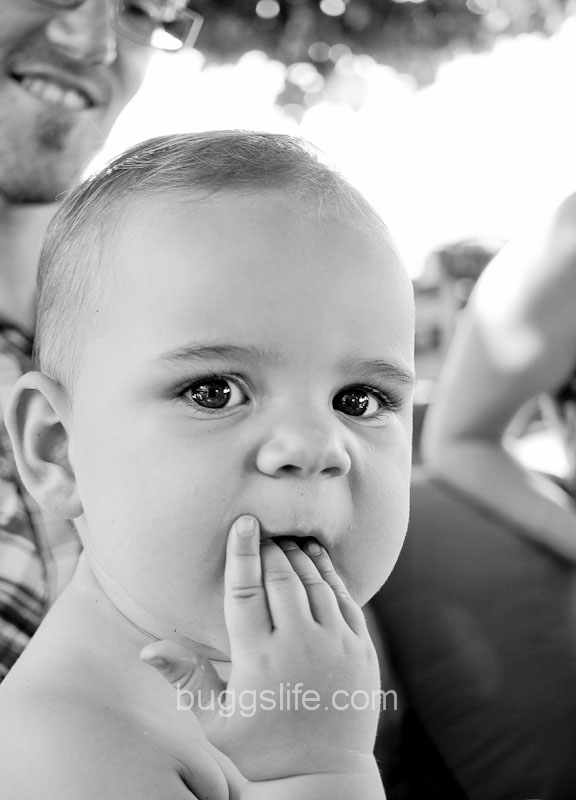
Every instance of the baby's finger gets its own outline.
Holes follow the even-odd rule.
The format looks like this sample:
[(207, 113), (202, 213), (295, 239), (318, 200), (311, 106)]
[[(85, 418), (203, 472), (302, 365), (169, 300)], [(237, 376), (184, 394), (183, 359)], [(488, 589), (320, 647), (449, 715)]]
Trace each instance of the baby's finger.
[(311, 558), (305, 553), (294, 539), (280, 539), (278, 543), (300, 580), (306, 592), (310, 609), (313, 617), (320, 624), (329, 624), (335, 622), (340, 616), (338, 602), (331, 587), (324, 579)]
[(298, 575), (283, 551), (276, 541), (264, 540), (261, 544), (261, 552), (264, 583), (272, 621), (275, 629), (284, 630), (299, 627), (305, 623), (310, 623), (314, 621), (306, 591)]
[(264, 635), (268, 635), (273, 628), (263, 583), (260, 550), (259, 525), (255, 518), (245, 515), (237, 519), (232, 526), (227, 543), (226, 561), (224, 581), (225, 585), (224, 613), (231, 647), (249, 648), (259, 643)]
[(326, 550), (315, 540), (311, 539), (306, 542), (303, 548), (307, 555), (311, 558), (323, 579), (331, 588), (336, 599), (341, 613), (348, 625), (355, 633), (360, 634), (367, 632), (366, 622), (361, 609), (351, 596), (345, 584), (336, 571)]

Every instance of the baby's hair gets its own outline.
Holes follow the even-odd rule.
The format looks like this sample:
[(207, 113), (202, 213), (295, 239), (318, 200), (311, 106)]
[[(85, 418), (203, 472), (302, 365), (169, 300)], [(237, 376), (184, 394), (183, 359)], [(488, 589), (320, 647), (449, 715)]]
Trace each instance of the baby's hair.
[(122, 222), (122, 212), (128, 205), (133, 206), (154, 195), (172, 193), (179, 199), (202, 200), (221, 192), (247, 195), (283, 191), (289, 196), (291, 205), (304, 215), (333, 220), (357, 227), (368, 235), (383, 239), (392, 247), (385, 225), (363, 196), (337, 172), (322, 161), (309, 143), (288, 135), (240, 131), (218, 131), (205, 133), (162, 136), (136, 145), (112, 161), (108, 166), (75, 189), (67, 198), (49, 226), (40, 258), (38, 280), (39, 295), (35, 358), (36, 366), (71, 390), (75, 383), (90, 330), (90, 320), (104, 301), (113, 294), (113, 282), (106, 266), (106, 249)]

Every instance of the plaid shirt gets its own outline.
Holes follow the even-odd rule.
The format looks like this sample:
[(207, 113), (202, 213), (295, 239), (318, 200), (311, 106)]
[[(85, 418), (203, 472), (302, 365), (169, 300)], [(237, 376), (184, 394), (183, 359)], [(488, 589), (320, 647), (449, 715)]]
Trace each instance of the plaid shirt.
[(23, 650), (40, 623), (47, 610), (71, 577), (80, 551), (79, 542), (71, 522), (57, 519), (39, 507), (23, 486), (18, 476), (8, 436), (3, 421), (7, 401), (18, 377), (31, 368), (31, 342), (17, 329), (0, 321), (0, 682)]

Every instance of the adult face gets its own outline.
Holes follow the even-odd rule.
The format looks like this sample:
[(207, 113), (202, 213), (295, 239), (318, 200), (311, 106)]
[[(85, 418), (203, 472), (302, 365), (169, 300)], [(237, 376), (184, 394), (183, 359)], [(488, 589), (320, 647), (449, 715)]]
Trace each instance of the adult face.
[(203, 644), (227, 653), (222, 604), (226, 539), (233, 520), (246, 512), (259, 518), (263, 535), (314, 536), (324, 545), (355, 600), (364, 603), (386, 579), (396, 560), (406, 530), (411, 446), (411, 381), (413, 340), (411, 287), (391, 248), (343, 224), (302, 217), (282, 194), (241, 197), (222, 193), (208, 202), (188, 203), (163, 197), (125, 213), (120, 230), (109, 245), (109, 271), (115, 281), (109, 304), (100, 306), (74, 392), (71, 435), (74, 470), (85, 515), (78, 521), (87, 552), (144, 610)]
[(0, 0), (0, 198), (16, 203), (39, 203), (52, 202), (72, 185), (87, 162), (106, 137), (118, 115), (140, 86), (150, 54), (150, 49), (117, 36), (111, 26), (112, 0), (85, 0), (66, 10), (54, 8), (38, 0)]

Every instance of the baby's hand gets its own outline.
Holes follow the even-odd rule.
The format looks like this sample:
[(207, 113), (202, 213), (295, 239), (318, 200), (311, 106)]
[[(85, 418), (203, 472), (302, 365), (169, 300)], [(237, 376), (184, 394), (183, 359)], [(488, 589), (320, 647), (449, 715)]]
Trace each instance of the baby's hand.
[[(210, 695), (214, 700), (209, 711), (197, 711), (208, 739), (229, 756), (249, 780), (262, 781), (315, 773), (361, 772), (372, 756), (379, 706), (379, 679), (377, 659), (362, 613), (335, 572), (326, 550), (312, 539), (299, 546), (295, 540), (259, 541), (257, 521), (250, 517), (242, 517), (233, 525), (228, 542), (225, 575), (225, 617), (230, 641), (232, 668), (225, 694), (217, 696), (223, 686), (210, 665), (189, 657), (177, 664), (174, 647), (167, 655), (173, 661), (166, 677), (201, 692), (201, 708), (206, 709)], [(145, 649), (158, 652), (158, 644)]]

